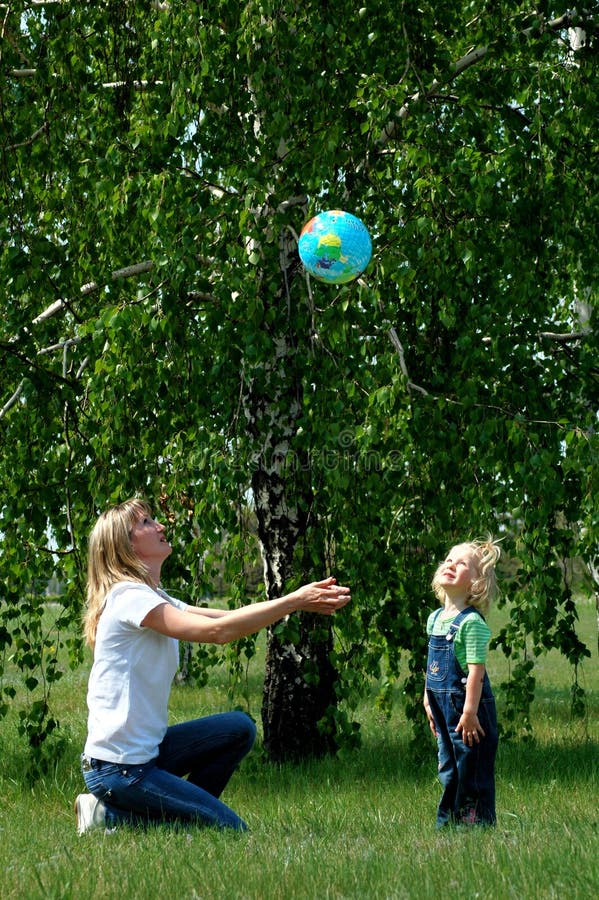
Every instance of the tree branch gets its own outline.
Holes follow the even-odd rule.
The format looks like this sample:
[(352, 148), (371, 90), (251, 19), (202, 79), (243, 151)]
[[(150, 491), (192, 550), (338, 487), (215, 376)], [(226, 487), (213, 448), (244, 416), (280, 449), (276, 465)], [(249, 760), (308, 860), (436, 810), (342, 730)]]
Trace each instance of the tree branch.
[[(66, 0), (29, 0), (28, 5), (32, 7), (38, 7), (59, 6), (64, 4)], [(167, 2), (159, 2), (159, 0), (152, 0), (151, 5), (152, 8), (158, 11), (168, 11), (171, 5)], [(10, 10), (10, 4), (4, 3), (0, 3), (0, 10)]]
[[(152, 260), (146, 260), (111, 272), (112, 281), (122, 278), (129, 278), (152, 271), (155, 265)], [(51, 304), (31, 321), (31, 325), (37, 325), (68, 308), (71, 301), (64, 299), (59, 299)], [(190, 290), (186, 293), (189, 300), (194, 301), (213, 302), (215, 298), (212, 294)], [(80, 296), (86, 296), (100, 289), (101, 284), (95, 281), (84, 284), (80, 289)], [(59, 344), (40, 352), (47, 352), (51, 349), (57, 349), (64, 344)]]
[(9, 410), (13, 407), (18, 400), (22, 393), (25, 383), (25, 378), (19, 384), (17, 388), (13, 394), (0, 410), (0, 420), (4, 417)]
[(6, 148), (9, 151), (13, 151), (17, 149), (31, 145), (39, 136), (47, 132), (48, 128), (48, 123), (44, 122), (39, 128), (35, 130), (31, 136), (27, 139), (18, 143), (10, 145)]
[(20, 352), (12, 342), (0, 342), (0, 349), (4, 350), (34, 371), (42, 373), (47, 377), (56, 382), (71, 386), (69, 379), (50, 371), (44, 369), (33, 360), (23, 353)]
[[(116, 280), (120, 278), (126, 278), (141, 274), (150, 271), (154, 268), (154, 264), (152, 260), (148, 260), (113, 271), (111, 275), (112, 280)], [(31, 322), (32, 325), (36, 325), (50, 318), (68, 306), (69, 301), (63, 299), (59, 299), (51, 304)], [(80, 294), (85, 296), (98, 290), (100, 286), (97, 282), (89, 282), (81, 287)]]
[(560, 343), (568, 343), (577, 341), (589, 336), (591, 331), (583, 331), (579, 332), (565, 333), (541, 332), (537, 335), (542, 338)]
[[(406, 100), (394, 118), (386, 124), (375, 145), (380, 149), (384, 148), (388, 141), (393, 137), (398, 123), (407, 117), (411, 106), (420, 99), (430, 100), (437, 96), (442, 88), (449, 84), (469, 68), (484, 59), (488, 52), (488, 46), (481, 46), (470, 51), (454, 63), (450, 68), (449, 75), (442, 80), (434, 79), (427, 91), (417, 91)], [(541, 20), (536, 24), (525, 29), (520, 33), (526, 37), (531, 37), (536, 32), (546, 30), (557, 32), (566, 28), (571, 27), (576, 23), (580, 25), (581, 19), (592, 18), (591, 14), (586, 10), (569, 10), (558, 18), (545, 22)]]

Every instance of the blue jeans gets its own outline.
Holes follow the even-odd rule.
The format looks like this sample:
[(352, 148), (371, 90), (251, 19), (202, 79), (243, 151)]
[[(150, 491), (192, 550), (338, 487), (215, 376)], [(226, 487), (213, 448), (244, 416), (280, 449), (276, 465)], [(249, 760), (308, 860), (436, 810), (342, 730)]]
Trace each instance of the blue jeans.
[(452, 823), (494, 825), (496, 820), (494, 767), (498, 743), (495, 703), (493, 698), (481, 699), (478, 711), (479, 721), (486, 734), (470, 747), (464, 742), (461, 733), (456, 733), (455, 729), (463, 711), (463, 696), (439, 694), (429, 691), (428, 698), (437, 731), (438, 753), (438, 774), (443, 790), (437, 811), (437, 827)]
[(82, 772), (88, 790), (102, 801), (106, 808), (106, 826), (111, 827), (121, 822), (135, 825), (169, 821), (201, 824), (246, 831), (248, 826), (235, 812), (218, 799), (236, 768), (252, 747), (256, 736), (256, 725), (245, 713), (231, 712), (201, 718), (169, 727), (159, 748), (159, 757), (142, 764), (118, 764), (82, 757)]

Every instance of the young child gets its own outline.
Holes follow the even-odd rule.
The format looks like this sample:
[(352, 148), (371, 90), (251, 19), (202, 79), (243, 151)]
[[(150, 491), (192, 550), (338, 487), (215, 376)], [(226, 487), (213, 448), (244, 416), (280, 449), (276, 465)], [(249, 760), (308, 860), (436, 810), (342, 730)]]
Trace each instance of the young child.
[(428, 617), (429, 644), (424, 704), (430, 727), (438, 743), (438, 772), (443, 791), (437, 812), (437, 828), (449, 824), (494, 825), (496, 821), (494, 768), (498, 739), (495, 703), (485, 665), (491, 633), (483, 617), (497, 591), (495, 568), (501, 551), (491, 538), (485, 541), (474, 541), (453, 546), (445, 561), (438, 566), (432, 582), (433, 590), (443, 606)]

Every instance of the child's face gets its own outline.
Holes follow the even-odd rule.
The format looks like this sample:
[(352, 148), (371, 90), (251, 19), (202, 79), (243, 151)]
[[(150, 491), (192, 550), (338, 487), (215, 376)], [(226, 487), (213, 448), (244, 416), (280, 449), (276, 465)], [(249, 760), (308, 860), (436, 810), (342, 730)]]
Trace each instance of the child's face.
[(476, 561), (472, 548), (466, 543), (452, 547), (444, 561), (438, 568), (438, 582), (447, 592), (452, 593), (456, 591), (468, 591), (477, 575)]

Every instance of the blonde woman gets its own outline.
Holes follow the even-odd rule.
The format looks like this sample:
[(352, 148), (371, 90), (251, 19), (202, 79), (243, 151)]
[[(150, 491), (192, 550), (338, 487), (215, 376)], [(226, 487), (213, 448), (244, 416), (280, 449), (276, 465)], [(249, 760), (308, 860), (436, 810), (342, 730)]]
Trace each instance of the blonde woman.
[(431, 585), (442, 606), (429, 616), (427, 624), (429, 644), (424, 704), (430, 727), (438, 745), (438, 775), (444, 790), (437, 810), (437, 827), (453, 824), (474, 825), (494, 825), (496, 820), (494, 767), (498, 743), (497, 719), (494, 699), (486, 668), (488, 645), (491, 634), (484, 617), (497, 590), (495, 567), (500, 555), (499, 547), (490, 539), (459, 544), (451, 548), (444, 562), (438, 565)]
[(161, 587), (161, 567), (172, 551), (164, 526), (155, 520), (149, 507), (143, 500), (131, 499), (102, 513), (89, 537), (87, 608), (84, 623), (85, 638), (95, 653), (88, 688), (88, 734), (82, 758), (82, 775), (90, 793), (78, 795), (75, 805), (79, 834), (94, 826), (175, 821), (246, 830), (246, 823), (219, 798), (233, 773), (255, 742), (256, 728), (251, 718), (240, 711), (218, 714), (171, 726), (167, 724), (170, 687), (178, 665), (178, 641), (223, 644), (253, 633), (300, 609), (329, 616), (350, 601), (350, 589), (337, 585), (334, 577), (308, 584), (279, 599), (260, 602), (230, 611), (193, 607), (168, 595)]

